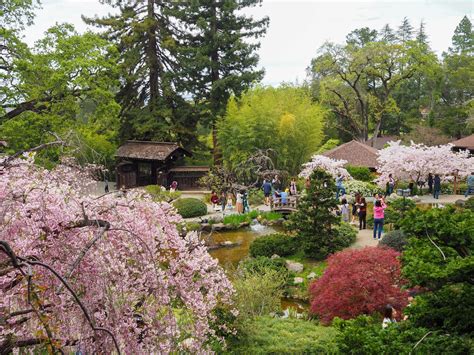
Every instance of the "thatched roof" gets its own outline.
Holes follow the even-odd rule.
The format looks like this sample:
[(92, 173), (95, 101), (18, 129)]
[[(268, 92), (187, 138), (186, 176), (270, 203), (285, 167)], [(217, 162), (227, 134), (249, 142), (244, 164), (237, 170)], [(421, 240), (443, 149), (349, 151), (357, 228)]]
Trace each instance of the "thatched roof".
[(120, 158), (131, 159), (166, 161), (174, 152), (179, 151), (184, 155), (189, 156), (192, 154), (181, 147), (176, 143), (170, 142), (135, 141), (127, 141), (117, 149), (116, 157)]
[(365, 144), (358, 141), (353, 140), (323, 153), (322, 155), (326, 156), (333, 159), (344, 160), (348, 161), (348, 165), (354, 166), (358, 166), (371, 168), (375, 168), (377, 165), (377, 159), (378, 151), (375, 149)]
[(401, 140), (399, 139), (401, 138), (394, 136), (384, 136), (380, 137), (377, 137), (374, 145), (374, 139), (373, 137), (364, 142), (365, 144), (378, 150), (380, 150), (384, 148), (384, 147), (388, 142)]
[(471, 135), (452, 142), (450, 143), (453, 144), (455, 148), (459, 148), (463, 149), (474, 150), (474, 134)]

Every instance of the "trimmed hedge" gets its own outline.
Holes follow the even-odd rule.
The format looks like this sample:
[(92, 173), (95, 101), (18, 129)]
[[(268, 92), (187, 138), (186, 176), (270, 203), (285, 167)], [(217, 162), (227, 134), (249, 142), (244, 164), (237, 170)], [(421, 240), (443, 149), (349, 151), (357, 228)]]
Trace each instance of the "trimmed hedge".
[(385, 246), (391, 248), (400, 252), (402, 252), (407, 243), (407, 239), (405, 234), (400, 230), (396, 230), (385, 233), (382, 239), (379, 243), (380, 246)]
[(180, 215), (184, 218), (199, 217), (207, 214), (207, 207), (205, 203), (201, 200), (194, 198), (183, 198), (179, 199), (173, 203), (174, 206), (177, 210)]
[(298, 246), (296, 238), (280, 233), (272, 234), (258, 238), (251, 243), (249, 251), (251, 257), (256, 257), (261, 256), (270, 257), (275, 254), (282, 256), (286, 256), (294, 254), (297, 250)]
[(346, 169), (349, 173), (354, 179), (366, 182), (370, 182), (375, 179), (369, 168), (365, 167), (351, 166), (347, 166)]

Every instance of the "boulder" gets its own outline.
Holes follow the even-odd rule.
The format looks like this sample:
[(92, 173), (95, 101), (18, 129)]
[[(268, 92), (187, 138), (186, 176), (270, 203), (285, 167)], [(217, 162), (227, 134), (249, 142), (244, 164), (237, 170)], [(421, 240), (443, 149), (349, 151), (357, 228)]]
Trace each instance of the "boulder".
[(315, 272), (311, 272), (311, 273), (307, 275), (308, 280), (309, 279), (313, 279), (317, 276)]
[(222, 223), (215, 223), (217, 224), (212, 224), (212, 230), (215, 231), (219, 231), (227, 229), (227, 227)]
[(277, 254), (273, 254), (271, 257), (271, 259), (277, 259), (281, 257)]
[(455, 201), (455, 205), (459, 207), (464, 207), (466, 202), (466, 201), (459, 199)]
[(301, 277), (295, 277), (293, 281), (294, 284), (300, 284), (304, 282), (304, 279)]
[(303, 271), (304, 267), (304, 265), (300, 263), (288, 260), (286, 260), (286, 265), (287, 269), (293, 272), (298, 273)]

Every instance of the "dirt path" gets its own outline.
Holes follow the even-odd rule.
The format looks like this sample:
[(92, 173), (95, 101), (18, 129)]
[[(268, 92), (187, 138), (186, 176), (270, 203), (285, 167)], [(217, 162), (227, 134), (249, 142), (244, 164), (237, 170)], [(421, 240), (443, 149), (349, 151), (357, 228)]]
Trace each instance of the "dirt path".
[(359, 230), (358, 233), (357, 238), (354, 244), (353, 244), (348, 248), (353, 249), (359, 249), (368, 246), (377, 246), (378, 242), (378, 240), (374, 240), (373, 237), (373, 230), (371, 229), (365, 229), (363, 230)]

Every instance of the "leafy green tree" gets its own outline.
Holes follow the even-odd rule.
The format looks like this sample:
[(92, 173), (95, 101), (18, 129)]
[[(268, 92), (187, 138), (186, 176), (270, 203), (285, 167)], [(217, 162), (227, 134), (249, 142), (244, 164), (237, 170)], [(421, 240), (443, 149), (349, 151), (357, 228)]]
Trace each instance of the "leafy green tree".
[[(95, 34), (88, 32), (80, 36), (71, 25), (59, 25), (48, 30), (44, 38), (38, 41), (33, 49), (25, 49), (22, 56), (12, 62), (10, 74), (15, 78), (15, 84), (9, 86), (7, 95), (2, 98), (3, 113), (0, 117), (1, 138), (8, 141), (10, 151), (16, 151), (31, 148), (51, 139), (51, 131), (63, 136), (74, 137), (75, 142), (82, 148), (75, 152), (85, 159), (93, 154), (108, 157), (108, 161), (101, 160), (101, 163), (109, 163), (112, 159), (118, 124), (119, 107), (114, 98), (113, 90), (118, 85), (115, 59), (116, 52), (115, 48)], [(45, 158), (45, 163), (57, 161), (59, 151), (52, 149)]]
[(268, 17), (256, 20), (244, 13), (246, 9), (260, 5), (262, 0), (249, 0), (245, 1), (231, 0), (222, 1), (208, 0), (200, 0), (178, 6), (177, 17), (187, 25), (187, 31), (181, 35), (182, 44), (180, 50), (181, 63), (178, 74), (188, 79), (182, 89), (187, 92), (191, 92), (195, 101), (199, 106), (203, 116), (203, 121), (211, 126), (212, 130), (214, 163), (219, 164), (221, 160), (221, 153), (218, 146), (217, 121), (223, 117), (229, 99), (231, 95), (239, 96), (254, 83), (260, 81), (263, 76), (263, 70), (257, 70), (258, 58), (256, 50), (261, 46), (257, 39), (265, 34), (268, 23)]
[(219, 138), (225, 164), (232, 170), (252, 155), (258, 149), (266, 150), (271, 148), (275, 153), (275, 169), (285, 170), (294, 175), (298, 174), (301, 167), (317, 149), (321, 145), (323, 122), (327, 112), (318, 105), (312, 102), (309, 92), (303, 88), (286, 86), (278, 88), (268, 88), (258, 87), (245, 93), (240, 100), (233, 98), (229, 101), (226, 117), (218, 124)]
[(328, 255), (337, 251), (340, 247), (337, 242), (337, 234), (334, 227), (340, 224), (340, 220), (336, 215), (332, 213), (337, 207), (337, 201), (335, 198), (335, 184), (331, 175), (320, 169), (316, 169), (310, 176), (310, 186), (300, 200), (298, 206), (298, 211), (292, 214), (290, 218), (289, 229), (295, 231), (300, 242), (301, 248), (304, 252), (306, 256), (321, 260), (325, 259)]
[(357, 29), (356, 29), (349, 33), (346, 37), (346, 43), (348, 44), (352, 44), (357, 46), (362, 47), (371, 42), (375, 41), (378, 35), (378, 34), (377, 30), (370, 29), (369, 27), (365, 27)]
[(467, 209), (456, 209), (452, 206), (441, 209), (433, 209), (426, 211), (415, 210), (410, 212), (402, 222), (402, 229), (408, 238), (408, 244), (402, 256), (403, 266), (403, 273), (413, 286), (420, 286), (426, 289), (426, 292), (416, 297), (416, 301), (407, 311), (411, 320), (418, 326), (439, 329), (460, 334), (469, 334), (474, 328), (474, 322), (470, 316), (474, 311), (474, 212)]

